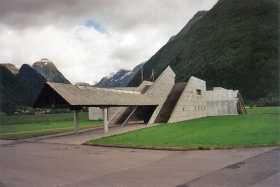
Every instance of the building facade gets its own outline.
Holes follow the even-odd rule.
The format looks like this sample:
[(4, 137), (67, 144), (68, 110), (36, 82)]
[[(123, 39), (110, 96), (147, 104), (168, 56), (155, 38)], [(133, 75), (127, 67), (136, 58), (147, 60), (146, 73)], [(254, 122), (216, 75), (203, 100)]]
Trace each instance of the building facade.
[[(149, 119), (143, 122), (150, 124), (157, 123), (170, 123), (211, 116), (237, 115), (245, 111), (244, 103), (242, 101), (241, 95), (238, 90), (232, 90), (219, 87), (214, 87), (213, 90), (206, 90), (206, 81), (200, 79), (192, 76), (187, 82), (175, 83), (175, 74), (170, 67), (167, 67), (163, 73), (153, 82), (144, 81), (139, 87), (135, 88), (127, 87), (129, 88), (121, 88), (121, 90), (133, 90), (140, 93), (154, 98), (158, 104), (158, 105), (146, 110), (138, 106), (116, 107), (108, 107), (109, 124), (124, 124), (131, 120), (143, 120), (140, 114), (144, 112), (149, 113)], [(93, 107), (89, 107), (89, 119), (95, 120), (98, 119), (103, 119), (102, 112), (103, 108)]]

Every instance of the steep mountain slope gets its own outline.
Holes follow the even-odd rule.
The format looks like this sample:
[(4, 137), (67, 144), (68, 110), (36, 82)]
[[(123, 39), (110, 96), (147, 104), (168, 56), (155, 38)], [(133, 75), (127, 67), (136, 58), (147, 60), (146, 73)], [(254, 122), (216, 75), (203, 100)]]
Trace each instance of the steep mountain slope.
[(143, 63), (142, 63), (138, 65), (132, 70), (126, 70), (122, 69), (117, 72), (114, 74), (110, 76), (103, 77), (95, 86), (100, 87), (123, 87), (127, 86), (132, 79), (138, 72), (141, 68), (143, 65)]
[(44, 58), (39, 61), (35, 62), (32, 66), (33, 70), (34, 69), (44, 77), (47, 81), (54, 82), (69, 84), (70, 84), (70, 80), (69, 82), (63, 75), (56, 67), (53, 62), (52, 62), (45, 58)]
[[(155, 71), (155, 76), (158, 76), (169, 64), (177, 74), (176, 81), (185, 81), (192, 75), (205, 79), (210, 87), (217, 85), (229, 88), (239, 89), (246, 99), (255, 101), (264, 98), (278, 97), (279, 85), (279, 60), (278, 56), (279, 38), (278, 9), (280, 0), (220, 0), (210, 11), (202, 13), (198, 13), (185, 27), (153, 56), (143, 67), (145, 79), (149, 79), (152, 69)], [(132, 86), (140, 84), (140, 76), (138, 73), (128, 85)]]
[(22, 92), (22, 96), (24, 99), (24, 103), (21, 104), (25, 105), (32, 106), (33, 102), (34, 101), (41, 90), (46, 80), (42, 75), (35, 70), (29, 65), (27, 64), (23, 64), (20, 69), (18, 74), (16, 76), (19, 82), (24, 88), (24, 89)]
[(19, 96), (24, 88), (19, 82), (15, 75), (11, 72), (9, 68), (5, 65), (0, 64), (0, 110), (8, 113), (14, 111), (16, 106), (18, 103), (22, 103), (22, 97)]
[(185, 27), (183, 27), (183, 29), (176, 35), (171, 37), (169, 41), (170, 42), (179, 37), (188, 33), (194, 24), (202, 18), (207, 14), (207, 11), (200, 11), (198, 12), (197, 12), (193, 18), (187, 23)]

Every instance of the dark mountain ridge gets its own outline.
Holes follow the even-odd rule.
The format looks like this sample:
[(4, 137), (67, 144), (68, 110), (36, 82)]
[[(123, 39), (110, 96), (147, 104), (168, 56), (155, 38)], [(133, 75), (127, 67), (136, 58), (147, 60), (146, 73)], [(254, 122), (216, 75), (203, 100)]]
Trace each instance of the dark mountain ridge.
[(70, 83), (57, 69), (53, 63), (46, 62), (46, 61), (40, 61), (35, 63), (31, 66), (27, 64), (23, 64), (19, 70), (12, 64), (0, 64), (0, 111), (10, 113), (14, 112), (17, 108), (21, 107), (32, 106), (34, 101), (41, 90), (46, 81), (62, 83)]
[(20, 69), (18, 74), (16, 76), (17, 80), (18, 78), (18, 83), (24, 87), (24, 89), (22, 92), (22, 98), (24, 98), (24, 102), (20, 103), (22, 105), (32, 106), (33, 102), (36, 98), (39, 93), (43, 87), (44, 83), (47, 81), (41, 74), (34, 70), (31, 66), (27, 64), (23, 64)]
[(23, 102), (23, 99), (20, 94), (21, 94), (21, 91), (25, 88), (20, 84), (19, 84), (18, 80), (14, 74), (5, 66), (0, 65), (0, 111), (3, 111), (9, 113), (15, 110), (18, 104)]

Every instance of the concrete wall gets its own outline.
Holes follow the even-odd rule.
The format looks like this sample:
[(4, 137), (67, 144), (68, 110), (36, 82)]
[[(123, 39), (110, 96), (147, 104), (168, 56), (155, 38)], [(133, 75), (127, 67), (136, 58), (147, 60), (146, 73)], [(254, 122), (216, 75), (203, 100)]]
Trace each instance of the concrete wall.
[(175, 74), (172, 69), (168, 66), (157, 79), (154, 83), (147, 91), (145, 94), (149, 95), (156, 96), (160, 104), (158, 106), (153, 113), (148, 123), (149, 124), (150, 124), (154, 123), (156, 118), (160, 111), (162, 107), (170, 92), (175, 84)]
[[(206, 82), (202, 80), (195, 77), (191, 77), (188, 82), (177, 102), (169, 118), (168, 122), (176, 122), (203, 117), (210, 116), (233, 115), (237, 115), (238, 113), (237, 105), (238, 99), (238, 91), (232, 90), (228, 90), (220, 87), (216, 87), (210, 91), (206, 91)], [(153, 113), (148, 123), (151, 124), (155, 122), (155, 120), (159, 113), (170, 92), (175, 84), (175, 74), (170, 67), (167, 67), (154, 83), (144, 81), (137, 89), (133, 90), (144, 93), (145, 95), (156, 96), (155, 98), (159, 104)], [(111, 124), (122, 115), (123, 115), (127, 108), (128, 107), (110, 107), (108, 111), (109, 120)], [(103, 113), (101, 109), (94, 107), (89, 107), (89, 120), (103, 119)], [(145, 91), (147, 87), (149, 89)]]
[(89, 107), (88, 110), (88, 114), (89, 120), (96, 120), (103, 119), (103, 114), (102, 109), (101, 109), (97, 107)]
[[(102, 120), (104, 119), (103, 114), (103, 110), (101, 108), (97, 107), (90, 107), (89, 106), (88, 111), (89, 120), (98, 120), (102, 119)], [(108, 117), (110, 121), (113, 118), (117, 111), (125, 107), (109, 107), (108, 110)]]
[(193, 77), (191, 77), (188, 82), (177, 103), (168, 121), (169, 123), (183, 121), (191, 119), (203, 117), (207, 116), (207, 107), (205, 95), (206, 89), (206, 82), (200, 79)]
[(207, 104), (207, 115), (209, 116), (213, 116), (232, 115), (238, 115), (237, 103), (238, 101), (238, 91), (234, 90), (230, 90), (219, 87), (217, 87), (210, 91), (208, 91), (206, 92)]

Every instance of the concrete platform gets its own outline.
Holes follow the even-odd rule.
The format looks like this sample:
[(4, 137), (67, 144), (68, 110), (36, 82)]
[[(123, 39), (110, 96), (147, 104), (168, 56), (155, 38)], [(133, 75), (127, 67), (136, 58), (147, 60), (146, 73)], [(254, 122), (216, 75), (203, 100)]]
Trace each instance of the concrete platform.
[[(131, 186), (135, 187), (142, 186), (180, 186), (204, 176), (211, 176), (213, 173), (213, 180), (209, 179), (206, 185), (216, 184), (215, 181), (219, 179), (219, 172), (227, 167), (232, 167), (237, 163), (247, 162), (246, 159), (257, 158), (263, 154), (274, 155), (279, 153), (279, 149), (267, 148), (250, 149), (228, 150), (194, 151), (176, 152), (126, 149), (95, 147), (89, 146), (58, 144), (59, 143), (37, 142), (30, 143), (26, 142), (19, 143), (0, 145), (0, 187), (7, 187), (19, 186), (24, 187), (31, 187), (35, 186), (46, 187), (58, 186), (62, 187), (71, 186), (107, 186)], [(228, 169), (227, 175), (233, 175), (237, 176), (237, 186), (248, 186), (246, 180), (238, 180), (251, 173), (263, 170), (265, 164), (265, 174), (261, 179), (251, 178), (256, 181), (255, 186), (265, 184), (279, 184), (276, 179), (278, 175), (275, 171), (275, 165), (277, 162), (277, 158), (273, 156), (264, 157), (268, 159), (262, 159), (252, 160), (248, 166), (255, 165), (251, 171), (249, 167), (242, 172), (242, 176), (237, 174), (235, 169)], [(268, 161), (270, 157), (273, 161)]]

